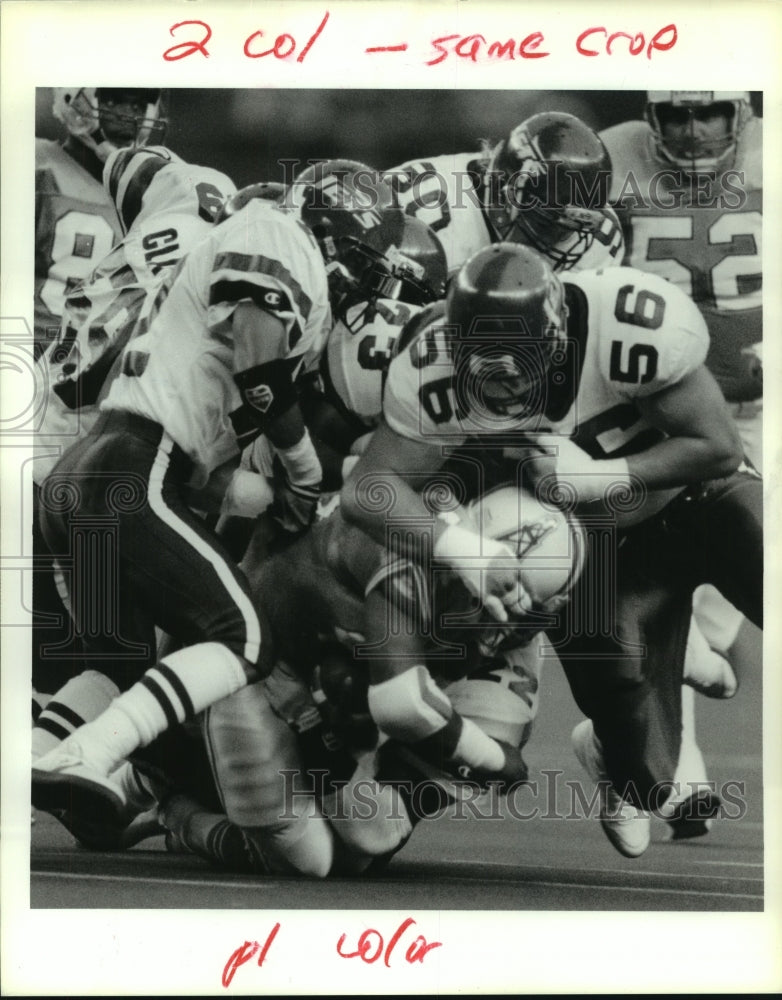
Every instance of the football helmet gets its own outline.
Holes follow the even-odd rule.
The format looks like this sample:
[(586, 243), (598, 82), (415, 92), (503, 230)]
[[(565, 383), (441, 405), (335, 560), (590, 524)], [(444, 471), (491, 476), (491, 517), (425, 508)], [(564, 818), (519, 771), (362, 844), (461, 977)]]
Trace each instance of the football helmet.
[(402, 301), (416, 305), (424, 305), (444, 297), (448, 273), (447, 260), (442, 244), (431, 228), (420, 220), (411, 216), (403, 215), (400, 245), (392, 244), (384, 253), (403, 284), (399, 297)]
[[(402, 243), (405, 219), (391, 188), (378, 171), (358, 161), (338, 159), (317, 163), (304, 170), (288, 188), (283, 204), (295, 213), (313, 235), (320, 248), (327, 270), (332, 307), (337, 318), (343, 319), (347, 310), (358, 301), (371, 302), (379, 298), (400, 298), (412, 272), (402, 259), (398, 249)], [(396, 266), (386, 253), (392, 247), (398, 248)]]
[(498, 240), (526, 244), (545, 254), (558, 269), (572, 267), (590, 247), (603, 221), (602, 209), (606, 206), (611, 184), (612, 167), (609, 154), (598, 135), (578, 118), (568, 113), (548, 112), (534, 115), (513, 129), (508, 137), (495, 146), (489, 156), (484, 183), (485, 211)]
[[(645, 118), (653, 131), (658, 157), (692, 173), (707, 173), (724, 171), (732, 165), (741, 133), (753, 115), (749, 92), (671, 91), (660, 92), (648, 91)], [(674, 130), (665, 136), (666, 126), (672, 126)], [(725, 127), (718, 126), (720, 118)]]
[(487, 537), (507, 543), (521, 564), (521, 582), (533, 601), (533, 611), (554, 612), (564, 604), (583, 569), (587, 549), (585, 532), (578, 518), (551, 505), (543, 504), (528, 490), (512, 485), (502, 485), (491, 490), (466, 505), (466, 517), (476, 531)]
[(545, 407), (548, 370), (565, 343), (567, 318), (563, 287), (546, 258), (531, 248), (514, 243), (498, 243), (482, 249), (466, 262), (450, 283), (445, 302), (445, 323), (450, 330), (457, 396), (473, 414), (484, 408), (494, 415), (504, 417), (523, 417), (541, 414)]
[(162, 143), (168, 123), (162, 114), (162, 92), (157, 89), (129, 88), (54, 88), (52, 111), (55, 117), (64, 124), (69, 134), (88, 147), (104, 162), (115, 148), (126, 146), (142, 146), (152, 143)]

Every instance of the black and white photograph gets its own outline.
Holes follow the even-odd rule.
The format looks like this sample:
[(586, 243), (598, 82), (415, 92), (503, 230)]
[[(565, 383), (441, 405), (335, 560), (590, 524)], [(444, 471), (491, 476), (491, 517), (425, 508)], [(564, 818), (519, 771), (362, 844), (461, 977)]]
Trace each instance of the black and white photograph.
[[(462, 1), (406, 7), (303, 3), (211, 6), (197, 3), (79, 5), (38, 37), (56, 64), (4, 72), (3, 170), (23, 211), (3, 192), (2, 379), (3, 539), (3, 993), (14, 995), (106, 993), (165, 994), (443, 992), (749, 992), (779, 989), (779, 681), (775, 669), (779, 454), (779, 178), (768, 141), (780, 108), (762, 32), (780, 39), (779, 22), (748, 4), (745, 24), (734, 26), (727, 5), (648, 9), (568, 5), (547, 30), (545, 8)], [(119, 67), (67, 46), (96, 9), (96, 39), (128, 34)], [(700, 74), (685, 53), (708, 10), (717, 27), (700, 31)], [(133, 12), (160, 29), (142, 53)], [(21, 43), (34, 44), (32, 21), (6, 18)], [(732, 33), (739, 54), (729, 66), (719, 56)], [(9, 147), (24, 132), (24, 172)], [(65, 981), (37, 966), (55, 960)]]

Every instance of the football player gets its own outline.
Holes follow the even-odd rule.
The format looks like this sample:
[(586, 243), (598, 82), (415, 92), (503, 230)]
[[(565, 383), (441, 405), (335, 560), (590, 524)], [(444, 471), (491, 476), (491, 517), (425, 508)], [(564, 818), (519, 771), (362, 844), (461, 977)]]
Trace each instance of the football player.
[[(707, 327), (693, 302), (666, 281), (628, 267), (568, 274), (560, 281), (542, 256), (520, 245), (498, 244), (477, 253), (451, 283), (445, 303), (433, 306), (390, 366), (383, 401), (384, 418), (340, 493), (344, 516), (382, 543), (396, 518), (406, 522), (397, 544), (414, 560), (431, 545), (435, 560), (453, 568), (468, 588), (500, 622), (529, 608), (531, 600), (501, 543), (431, 514), (420, 493), (446, 461), (444, 451), (478, 443), (469, 456), (485, 489), (492, 456), (514, 457), (519, 472), (540, 486), (560, 484), (579, 512), (589, 514), (590, 546), (598, 549), (606, 518), (624, 539), (603, 559), (593, 552), (570, 603), (584, 612), (599, 594), (603, 625), (590, 637), (593, 622), (568, 613), (548, 632), (579, 705), (595, 726), (578, 745), (593, 775), (608, 773), (615, 787), (602, 789), (602, 826), (620, 851), (641, 854), (649, 842), (648, 816), (612, 812), (625, 789), (632, 808), (656, 808), (655, 787), (673, 777), (680, 749), (682, 670), (692, 589), (707, 578), (724, 586), (754, 622), (762, 616), (762, 487), (752, 470), (739, 471), (741, 449), (719, 388), (703, 363), (708, 347)], [(557, 457), (538, 454), (547, 430)], [(714, 551), (713, 532), (733, 541)], [(607, 596), (605, 577), (619, 581)]]
[(163, 142), (167, 123), (163, 115), (161, 91), (153, 89), (54, 88), (52, 114), (63, 125), (67, 134), (63, 142), (36, 138), (35, 268), (34, 349), (36, 359), (58, 335), (65, 297), (78, 282), (88, 276), (122, 235), (122, 229), (111, 198), (101, 182), (104, 164), (112, 150), (124, 146), (153, 144)]
[[(762, 120), (754, 115), (748, 92), (673, 91), (648, 93), (644, 121), (627, 121), (600, 133), (614, 165), (611, 196), (626, 232), (626, 264), (659, 275), (677, 286), (696, 302), (706, 320), (711, 340), (706, 362), (722, 389), (741, 436), (747, 458), (762, 471)], [(690, 645), (698, 651), (692, 683), (700, 690), (729, 698), (737, 688), (734, 670), (740, 673), (762, 655), (760, 634), (709, 585), (696, 589)], [(685, 722), (692, 728), (695, 724), (692, 692), (686, 692)], [(689, 770), (706, 771), (701, 756), (691, 748)]]
[[(370, 861), (396, 853), (409, 837), (423, 805), (411, 789), (399, 790), (399, 753), (406, 765), (455, 794), (464, 778), (507, 786), (527, 779), (521, 754), (537, 702), (536, 656), (527, 661), (527, 647), (541, 626), (531, 617), (503, 626), (485, 619), (457, 578), (442, 572), (433, 583), (413, 562), (397, 559), (342, 520), (337, 506), (283, 553), (258, 559), (257, 531), (243, 564), (252, 590), (263, 609), (278, 662), (263, 683), (242, 689), (205, 713), (204, 726), (218, 794), (195, 790), (186, 776), (180, 776), (180, 790), (161, 808), (161, 820), (183, 845), (217, 862), (256, 871), (273, 870), (278, 852), (296, 843), (296, 870), (311, 874), (366, 869)], [(480, 522), (490, 536), (506, 538), (524, 565), (526, 583), (536, 596), (538, 614), (563, 603), (578, 574), (583, 556), (583, 537), (575, 521), (512, 487), (502, 487), (459, 510), (467, 523)], [(313, 800), (333, 831), (333, 840), (306, 831), (292, 814), (293, 803)], [(320, 783), (302, 773), (305, 787), (291, 794), (290, 775), (313, 769), (326, 778)], [(268, 707), (288, 728), (267, 721)], [(207, 808), (212, 800), (223, 802), (225, 812)], [(390, 635), (385, 627), (392, 616), (399, 627)], [(254, 850), (228, 850), (248, 840)], [(227, 834), (226, 820), (239, 829)]]
[[(269, 670), (268, 653), (263, 647), (260, 621), (245, 579), (217, 539), (187, 505), (189, 490), (207, 485), (210, 474), (236, 461), (240, 451), (261, 434), (267, 435), (282, 469), (276, 484), (276, 515), (287, 531), (297, 532), (309, 525), (319, 493), (321, 468), (297, 405), (295, 379), (305, 355), (324, 343), (331, 321), (331, 306), (381, 271), (378, 255), (364, 252), (398, 217), (391, 190), (380, 182), (371, 191), (349, 170), (336, 179), (323, 165), (299, 188), (295, 210), (256, 198), (217, 227), (182, 260), (167, 296), (147, 331), (128, 344), (96, 425), (88, 435), (65, 453), (46, 480), (42, 501), (42, 526), (47, 543), (61, 562), (73, 553), (69, 595), (75, 617), (88, 609), (95, 572), (85, 574), (74, 539), (81, 516), (111, 517), (114, 526), (109, 545), (116, 558), (116, 601), (110, 623), (98, 623), (93, 635), (105, 658), (116, 650), (112, 671), (123, 692), (105, 712), (37, 761), (33, 774), (33, 804), (46, 810), (96, 811), (110, 825), (122, 825), (124, 797), (107, 776), (119, 762), (172, 725), (194, 715)], [(154, 626), (183, 645), (155, 663)], [(74, 481), (77, 512), (62, 500)], [(106, 608), (104, 586), (97, 605)]]
[[(59, 336), (42, 358), (48, 394), (39, 432), (36, 436), (33, 468), (34, 506), (37, 511), (40, 487), (62, 453), (90, 430), (98, 416), (98, 408), (117, 372), (120, 354), (129, 341), (147, 329), (153, 308), (160, 305), (159, 294), (181, 258), (210, 231), (222, 202), (237, 190), (228, 176), (209, 167), (189, 164), (163, 146), (146, 148), (126, 147), (111, 153), (104, 166), (104, 188), (116, 209), (125, 236), (81, 285), (67, 296)], [(50, 569), (34, 574), (35, 611), (57, 613), (63, 621), (62, 631), (34, 624), (33, 647), (33, 683), (37, 692), (54, 693), (81, 667), (73, 625), (58, 596)], [(61, 693), (39, 720), (33, 735), (34, 750), (41, 754), (52, 737), (71, 730), (78, 715), (78, 698), (72, 684), (64, 697)], [(47, 551), (36, 516), (34, 520), (34, 554), (45, 558)], [(70, 661), (61, 658), (71, 651)], [(51, 654), (59, 646), (59, 656)]]
[(598, 135), (575, 116), (559, 112), (543, 112), (526, 119), (494, 146), (486, 144), (480, 152), (444, 155), (405, 163), (386, 172), (405, 211), (430, 226), (442, 243), (451, 275), (479, 249), (498, 241), (511, 241), (534, 247), (547, 256), (556, 270), (609, 266), (622, 260), (622, 231), (614, 212), (606, 205), (611, 179), (611, 161)]
[(324, 490), (338, 490), (341, 485), (344, 458), (361, 447), (360, 441), (378, 424), (382, 409), (382, 394), (386, 373), (404, 327), (427, 304), (441, 298), (445, 293), (447, 270), (444, 252), (435, 234), (422, 222), (410, 216), (403, 216), (401, 229), (393, 247), (386, 254), (393, 260), (397, 286), (389, 286), (379, 299), (351, 303), (338, 315), (316, 369), (304, 383), (301, 402), (307, 424), (316, 442), (324, 469)]

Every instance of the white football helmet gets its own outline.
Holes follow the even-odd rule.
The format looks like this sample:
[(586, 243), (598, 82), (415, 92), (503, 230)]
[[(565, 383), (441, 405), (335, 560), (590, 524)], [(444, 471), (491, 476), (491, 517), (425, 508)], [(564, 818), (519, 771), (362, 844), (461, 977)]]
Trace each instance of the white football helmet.
[(507, 543), (521, 562), (521, 583), (534, 602), (535, 609), (547, 612), (555, 611), (564, 604), (583, 568), (586, 552), (586, 537), (580, 522), (572, 515), (567, 515), (554, 506), (543, 505), (531, 492), (513, 485), (504, 485), (489, 491), (467, 505), (466, 515), (480, 534)]
[[(660, 158), (692, 173), (717, 172), (726, 170), (732, 165), (741, 133), (753, 115), (749, 92), (713, 91), (648, 91), (645, 116), (654, 134), (657, 151)], [(715, 139), (696, 134), (695, 121), (722, 114), (727, 123), (726, 133)], [(688, 126), (686, 131), (678, 138), (664, 137), (664, 126), (670, 122)]]
[[(125, 146), (142, 146), (163, 141), (167, 124), (161, 110), (162, 92), (157, 89), (133, 88), (101, 88), (65, 87), (54, 88), (52, 110), (55, 117), (64, 124), (69, 134), (88, 147), (104, 162), (115, 148)], [(137, 107), (128, 111), (130, 102)]]

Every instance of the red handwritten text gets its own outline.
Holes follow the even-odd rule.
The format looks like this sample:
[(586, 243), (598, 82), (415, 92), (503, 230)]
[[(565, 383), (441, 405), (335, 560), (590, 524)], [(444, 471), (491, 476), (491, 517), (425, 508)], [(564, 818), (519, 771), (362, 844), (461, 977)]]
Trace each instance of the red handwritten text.
[[(548, 57), (551, 53), (545, 49), (546, 40), (542, 31), (534, 31), (520, 39), (490, 40), (483, 34), (449, 34), (432, 39), (423, 65), (434, 66), (455, 58), (473, 63), (539, 59)], [(593, 26), (582, 31), (574, 41), (577, 54), (586, 57), (625, 55), (638, 56), (645, 52), (648, 59), (655, 53), (670, 50), (678, 41), (677, 26), (672, 23), (660, 29), (647, 40), (648, 35), (641, 30), (634, 33), (620, 30), (610, 32), (605, 26)], [(288, 32), (277, 34), (273, 42), (261, 28), (246, 36), (242, 52), (247, 59), (260, 59), (271, 56), (276, 60), (293, 60), (302, 63), (323, 32), (330, 17), (328, 10), (300, 50), (294, 35)], [(165, 50), (162, 57), (168, 61), (176, 61), (198, 54), (208, 58), (210, 54), (207, 45), (212, 37), (212, 27), (202, 20), (186, 20), (170, 26), (169, 33), (172, 37), (186, 28), (190, 36)], [(390, 44), (366, 46), (363, 51), (368, 54), (407, 52), (408, 42), (400, 40)]]
[[(163, 58), (169, 62), (185, 58), (198, 53), (208, 58), (210, 54), (206, 46), (212, 36), (212, 29), (206, 22), (198, 20), (187, 20), (175, 24), (168, 30), (172, 36), (182, 28), (195, 26), (203, 30), (202, 37), (178, 43), (163, 52)], [(272, 46), (259, 51), (257, 47), (264, 36), (264, 31), (256, 30), (244, 41), (243, 52), (247, 58), (256, 59), (271, 55), (280, 60), (288, 58), (294, 54), (297, 44), (295, 38), (287, 32), (277, 35)], [(325, 27), (330, 15), (328, 10), (296, 58), (296, 63), (302, 63)]]
[[(287, 33), (277, 36), (273, 47), (262, 51), (251, 51), (251, 44), (256, 39), (263, 38), (263, 32), (259, 30), (248, 37), (244, 44), (244, 54), (249, 58), (260, 58), (272, 54), (278, 59), (283, 59), (293, 54), (296, 47), (296, 42), (292, 35)], [(301, 63), (323, 30), (329, 18), (329, 14), (327, 11), (322, 20), (297, 57), (296, 62)]]
[[(367, 928), (360, 936), (357, 942), (357, 949), (352, 952), (343, 951), (343, 946), (347, 935), (343, 933), (338, 940), (336, 949), (341, 958), (359, 958), (367, 964), (373, 964), (383, 953), (384, 940), (380, 932), (372, 928)], [(441, 942), (427, 942), (423, 936), (419, 935), (408, 947), (405, 953), (405, 960), (410, 964), (417, 962), (422, 963), (429, 950), (442, 946)], [(393, 952), (404, 932), (416, 922), (411, 918), (407, 918), (394, 932), (385, 948), (384, 957), (384, 963), (386, 967), (390, 967), (390, 960)]]
[(262, 966), (269, 950), (280, 928), (281, 923), (277, 922), (269, 934), (262, 947), (257, 940), (252, 942), (247, 941), (233, 952), (225, 965), (222, 976), (222, 985), (227, 988), (230, 984), (238, 968), (245, 964), (258, 953), (258, 967)]
[(191, 41), (178, 44), (166, 50), (163, 54), (163, 58), (168, 61), (173, 61), (181, 59), (199, 52), (208, 58), (209, 54), (206, 48), (206, 43), (210, 40), (212, 33), (210, 26), (201, 20), (188, 20), (174, 24), (168, 31), (173, 36), (178, 29), (187, 26), (196, 25), (204, 29), (204, 37), (199, 41)]
[(480, 34), (461, 36), (457, 34), (440, 37), (432, 41), (432, 46), (440, 53), (436, 57), (427, 61), (425, 65), (435, 65), (444, 61), (450, 54), (444, 43), (458, 40), (453, 47), (454, 54), (458, 57), (469, 59), (476, 63), (483, 47), (487, 46), (487, 56), (491, 58), (503, 58), (514, 59), (517, 48), (519, 57), (526, 59), (536, 59), (548, 56), (548, 52), (529, 51), (539, 47), (545, 39), (541, 32), (533, 32), (518, 43), (518, 48), (513, 38), (503, 42), (494, 41), (488, 44), (485, 37)]
[(644, 34), (640, 31), (634, 35), (621, 31), (616, 31), (609, 35), (607, 29), (603, 26), (588, 28), (579, 35), (576, 41), (576, 48), (580, 55), (591, 57), (600, 55), (601, 51), (590, 46), (602, 44), (601, 34), (606, 38), (604, 46), (606, 55), (613, 55), (613, 45), (617, 39), (626, 39), (628, 52), (633, 56), (638, 55), (646, 49), (647, 58), (651, 60), (653, 51), (664, 51), (673, 47), (677, 40), (677, 30), (675, 24), (669, 24), (658, 31), (651, 39), (647, 45)]

